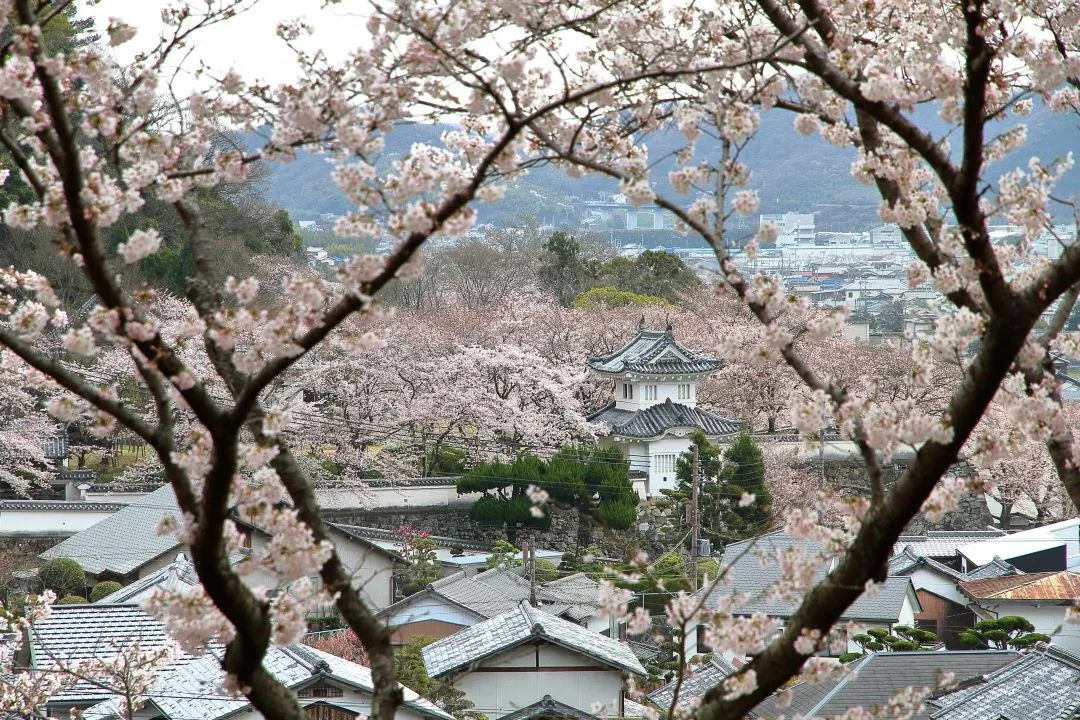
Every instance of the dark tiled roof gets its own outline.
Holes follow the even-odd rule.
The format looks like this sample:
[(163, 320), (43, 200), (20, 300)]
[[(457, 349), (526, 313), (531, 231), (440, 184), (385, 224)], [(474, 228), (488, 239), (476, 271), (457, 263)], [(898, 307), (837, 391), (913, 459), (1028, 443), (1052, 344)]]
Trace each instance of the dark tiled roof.
[[(683, 679), (679, 691), (679, 708), (688, 708), (697, 700), (703, 697), (709, 690), (718, 685), (726, 678), (735, 673), (737, 669), (718, 655), (714, 655), (712, 659), (694, 671)], [(679, 681), (675, 679), (649, 694), (646, 698), (664, 712), (670, 709), (672, 700)]]
[(1080, 598), (1080, 574), (1067, 571), (1053, 571), (1016, 575), (1009, 575), (978, 580), (964, 581), (959, 584), (960, 589), (970, 597), (978, 599), (1031, 600), (1065, 600), (1074, 601)]
[(665, 375), (710, 373), (722, 367), (722, 361), (708, 357), (686, 348), (674, 340), (672, 332), (654, 331), (640, 329), (633, 339), (623, 347), (608, 355), (590, 357), (588, 362), (591, 369), (603, 373), (613, 373), (632, 372), (642, 374)]
[[(707, 601), (707, 606), (716, 608), (720, 599), (734, 593), (747, 596), (746, 600), (736, 605), (736, 612), (750, 614), (758, 612), (775, 617), (788, 617), (797, 609), (798, 603), (792, 600), (770, 598), (769, 591), (782, 576), (776, 553), (790, 549), (801, 551), (807, 560), (820, 554), (822, 548), (816, 542), (796, 538), (781, 531), (777, 531), (753, 539), (729, 545), (725, 548), (722, 565), (728, 567), (725, 582), (714, 587)], [(862, 595), (842, 614), (841, 619), (875, 622), (898, 622), (905, 598), (914, 593), (910, 578), (893, 576), (878, 586), (873, 596)], [(817, 581), (825, 577), (828, 568), (820, 567), (815, 575)]]
[(1024, 574), (1009, 563), (996, 556), (992, 561), (973, 570), (968, 572), (965, 579), (970, 580), (978, 580), (1013, 575)]
[(668, 399), (664, 402), (654, 405), (644, 410), (630, 411), (616, 408), (613, 402), (589, 416), (588, 421), (608, 425), (611, 435), (639, 438), (651, 438), (661, 436), (669, 429), (679, 427), (700, 428), (709, 436), (735, 435), (742, 429), (742, 424), (738, 421), (718, 416), (708, 412), (677, 403)]
[(114, 513), (124, 508), (127, 504), (113, 503), (104, 503), (81, 501), (47, 500), (0, 500), (0, 511), (70, 511), (106, 513)]
[[(153, 650), (163, 647), (167, 642), (163, 624), (138, 607), (131, 605), (54, 605), (48, 617), (35, 621), (30, 629), (30, 666), (36, 668), (70, 667), (73, 663), (95, 660), (109, 661), (117, 656), (118, 650), (137, 644), (142, 650)], [(110, 693), (93, 683), (81, 680), (51, 698), (49, 703), (61, 703), (99, 701), (109, 697)]]
[(519, 709), (506, 715), (501, 716), (500, 720), (532, 720), (536, 718), (543, 718), (548, 719), (557, 718), (571, 720), (597, 720), (597, 716), (555, 700), (549, 695), (545, 695), (540, 701)]
[[(909, 687), (934, 689), (940, 685), (946, 673), (953, 673), (955, 681), (960, 682), (992, 672), (1018, 660), (1021, 656), (1015, 651), (987, 650), (983, 651), (889, 652), (869, 655), (853, 663), (852, 673), (838, 673), (833, 679), (820, 683), (801, 683), (791, 687), (791, 704), (784, 709), (777, 706), (779, 695), (772, 695), (754, 708), (754, 715), (763, 718), (800, 715), (819, 717), (837, 717), (851, 708), (860, 707), (870, 711), (886, 703), (899, 692)], [(915, 717), (927, 718), (928, 710)], [(891, 717), (875, 713), (872, 717)]]
[(934, 720), (1034, 720), (1064, 718), (1075, 719), (1080, 697), (1080, 657), (1050, 645), (1027, 653), (1021, 659), (987, 675), (975, 682), (962, 684), (960, 689), (928, 701), (930, 711), (928, 716)]

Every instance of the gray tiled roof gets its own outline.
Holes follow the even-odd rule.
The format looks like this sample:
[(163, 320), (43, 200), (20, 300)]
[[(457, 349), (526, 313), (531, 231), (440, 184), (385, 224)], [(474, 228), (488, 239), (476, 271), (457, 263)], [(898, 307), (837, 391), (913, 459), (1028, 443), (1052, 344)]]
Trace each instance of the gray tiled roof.
[[(143, 649), (150, 650), (163, 647), (167, 641), (163, 625), (140, 608), (132, 605), (54, 605), (48, 617), (35, 621), (29, 632), (30, 666), (36, 668), (47, 668), (69, 666), (75, 662), (97, 659), (109, 660), (116, 657), (118, 651), (136, 644)], [(74, 686), (67, 688), (53, 698), (50, 702), (96, 701), (109, 697), (110, 693), (87, 681), (78, 681)]]
[[(749, 614), (758, 612), (775, 617), (789, 617), (797, 608), (799, 604), (792, 600), (769, 598), (768, 592), (782, 576), (776, 557), (777, 552), (791, 548), (801, 549), (807, 559), (820, 553), (822, 547), (815, 542), (796, 538), (781, 531), (777, 531), (753, 539), (729, 545), (725, 548), (721, 566), (728, 567), (725, 582), (714, 587), (707, 601), (707, 607), (716, 607), (722, 598), (734, 593), (747, 596), (746, 600), (735, 607), (737, 612)], [(872, 597), (864, 594), (857, 598), (840, 618), (846, 621), (895, 622), (899, 620), (905, 598), (914, 593), (910, 578), (893, 576), (880, 585)], [(818, 581), (827, 575), (827, 567), (820, 567), (815, 575)]]
[(191, 561), (181, 555), (172, 563), (140, 579), (135, 581), (104, 597), (95, 603), (100, 605), (109, 604), (139, 604), (148, 597), (155, 589), (160, 588), (168, 590), (181, 590), (199, 584), (198, 576)]
[(1075, 716), (1070, 714), (1080, 702), (1080, 658), (1051, 645), (1025, 654), (1023, 658), (955, 691), (931, 700), (929, 717), (935, 720), (1024, 720)]
[(957, 581), (993, 578), (1022, 573), (1013, 566), (997, 557), (992, 561), (969, 572), (964, 573), (929, 556), (917, 556), (910, 547), (905, 547), (901, 553), (892, 557), (889, 561), (889, 576), (903, 576), (920, 567), (926, 567), (931, 568)]
[(930, 531), (924, 535), (903, 535), (899, 537), (894, 547), (894, 552), (898, 554), (908, 547), (914, 555), (921, 557), (926, 556), (937, 558), (950, 558), (955, 556), (960, 548), (971, 543), (991, 538), (1001, 537), (1006, 534), (1000, 530), (990, 529), (982, 531)]
[(158, 535), (157, 528), (165, 515), (171, 515), (178, 520), (183, 519), (171, 485), (165, 485), (44, 552), (39, 556), (44, 560), (59, 558), (72, 558), (89, 574), (98, 575), (106, 571), (121, 575), (126, 575), (161, 555), (178, 549), (181, 544), (173, 534)]
[[(401, 608), (414, 602), (421, 595), (435, 594), (484, 618), (496, 617), (516, 607), (530, 596), (530, 583), (520, 573), (520, 569), (496, 568), (472, 575), (461, 571), (434, 581), (423, 591), (400, 601), (380, 612), (383, 617), (394, 614)], [(590, 617), (595, 613), (599, 603), (599, 585), (581, 572), (537, 586), (537, 599), (544, 611), (554, 615), (565, 616), (576, 621)]]
[[(682, 683), (678, 688), (679, 692), (679, 708), (685, 708), (691, 705), (694, 701), (703, 697), (709, 690), (718, 685), (726, 678), (735, 673), (737, 669), (718, 655), (714, 655), (710, 661), (706, 663), (689, 675), (683, 678)], [(677, 678), (648, 695), (648, 700), (665, 712), (670, 708), (678, 683)]]
[[(81, 606), (54, 606), (49, 617), (35, 622), (31, 630), (32, 666), (40, 668), (50, 666), (49, 657), (66, 660), (116, 657), (117, 645), (124, 647), (136, 641), (144, 648), (161, 647), (165, 642), (164, 625), (135, 605), (85, 605)], [(216, 645), (200, 656), (185, 654), (160, 671), (157, 683), (147, 697), (168, 720), (214, 720), (248, 707), (247, 699), (228, 696), (219, 691), (225, 676), (221, 666), (223, 649)], [(310, 681), (320, 674), (369, 693), (373, 690), (371, 673), (368, 668), (303, 645), (296, 645), (285, 648), (270, 646), (262, 665), (286, 686), (294, 688)], [(50, 699), (49, 704), (55, 708), (74, 701), (101, 701), (82, 716), (87, 720), (105, 720), (119, 716), (118, 708), (102, 688), (82, 682)], [(449, 720), (454, 718), (404, 687), (405, 703), (423, 714)]]
[(996, 556), (992, 561), (966, 573), (965, 580), (977, 580), (993, 578), (1023, 573), (1009, 563)]
[(429, 677), (438, 677), (536, 638), (542, 639), (633, 674), (645, 676), (644, 668), (627, 644), (591, 631), (581, 626), (536, 609), (523, 601), (513, 610), (465, 629), (429, 645), (422, 650)]
[(500, 720), (531, 720), (535, 718), (567, 720), (598, 720), (595, 715), (578, 709), (559, 701), (555, 700), (549, 695), (545, 695), (541, 700), (505, 715), (501, 716)]
[[(754, 716), (769, 718), (783, 714), (790, 717), (796, 714), (817, 717), (832, 717), (841, 715), (850, 708), (860, 707), (869, 710), (883, 705), (899, 692), (909, 687), (933, 689), (940, 685), (946, 673), (952, 673), (956, 683), (993, 672), (1021, 658), (1017, 651), (983, 650), (979, 651), (891, 652), (871, 654), (853, 663), (850, 673), (839, 672), (831, 679), (821, 683), (801, 683), (791, 687), (791, 704), (785, 708), (777, 707), (778, 695), (771, 696), (754, 708)], [(928, 709), (914, 717), (925, 718), (930, 714)], [(876, 713), (873, 717), (889, 717)]]
[(608, 355), (590, 357), (588, 361), (590, 368), (597, 372), (608, 373), (634, 372), (644, 374), (670, 375), (675, 374), (695, 374), (712, 372), (722, 367), (722, 361), (691, 351), (675, 341), (671, 332), (651, 331), (642, 329), (625, 346)]
[(616, 408), (614, 401), (588, 417), (588, 421), (606, 425), (612, 435), (640, 438), (649, 438), (661, 436), (669, 429), (677, 427), (690, 427), (702, 429), (707, 435), (714, 436), (732, 435), (740, 432), (743, 426), (739, 421), (721, 417), (699, 409), (672, 402), (669, 397), (665, 402), (657, 404), (640, 411), (630, 411)]

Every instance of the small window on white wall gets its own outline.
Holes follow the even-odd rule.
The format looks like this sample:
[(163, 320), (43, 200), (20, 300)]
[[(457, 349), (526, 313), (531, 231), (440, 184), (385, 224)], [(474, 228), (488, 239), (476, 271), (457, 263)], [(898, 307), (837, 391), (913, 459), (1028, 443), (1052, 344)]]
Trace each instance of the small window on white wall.
[(655, 472), (662, 475), (673, 475), (675, 471), (676, 454), (658, 454), (653, 457), (653, 467)]
[(633, 399), (633, 386), (628, 383), (623, 383), (623, 399)]
[(677, 396), (679, 400), (687, 400), (691, 399), (691, 384), (679, 384), (678, 387), (678, 394)]
[(647, 401), (651, 401), (656, 400), (657, 396), (657, 385), (644, 385), (643, 388), (643, 399)]

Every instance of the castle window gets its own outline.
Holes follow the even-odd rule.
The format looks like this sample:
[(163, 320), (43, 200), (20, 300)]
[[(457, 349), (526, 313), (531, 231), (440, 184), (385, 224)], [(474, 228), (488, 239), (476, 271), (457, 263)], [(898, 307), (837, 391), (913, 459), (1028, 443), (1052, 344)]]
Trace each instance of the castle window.
[(649, 401), (655, 401), (657, 397), (657, 385), (647, 385), (643, 387), (644, 391), (644, 400)]
[(677, 396), (679, 400), (687, 400), (691, 399), (691, 384), (678, 384), (678, 394)]
[(623, 383), (623, 399), (633, 400), (633, 386), (628, 383)]

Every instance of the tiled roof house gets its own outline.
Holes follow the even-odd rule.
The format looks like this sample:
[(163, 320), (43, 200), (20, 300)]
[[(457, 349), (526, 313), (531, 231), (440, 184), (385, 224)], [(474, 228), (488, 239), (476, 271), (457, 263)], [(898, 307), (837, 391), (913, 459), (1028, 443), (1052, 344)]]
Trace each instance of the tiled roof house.
[[(736, 594), (745, 598), (734, 606), (733, 612), (748, 615), (759, 613), (781, 619), (789, 617), (799, 607), (795, 599), (778, 599), (770, 596), (770, 591), (781, 578), (781, 570), (775, 554), (779, 551), (796, 549), (809, 558), (821, 552), (821, 546), (815, 542), (796, 538), (782, 531), (775, 531), (753, 539), (731, 544), (725, 548), (721, 565), (728, 568), (723, 582), (713, 587), (706, 597), (706, 608), (718, 607), (726, 596)], [(906, 577), (889, 577), (871, 593), (863, 593), (840, 617), (841, 622), (856, 621), (867, 627), (891, 628), (896, 625), (912, 625), (921, 607), (910, 579)], [(829, 568), (822, 566), (815, 576), (818, 581), (826, 576)], [(699, 652), (705, 650), (699, 637), (696, 647)], [(856, 651), (859, 647), (852, 645), (849, 650)]]
[(623, 715), (623, 684), (627, 676), (645, 676), (644, 668), (626, 643), (598, 634), (576, 624), (543, 612), (523, 602), (513, 609), (426, 646), (422, 653), (428, 674), (433, 678), (449, 677), (475, 706), (474, 710), (495, 720), (545, 702), (545, 695), (578, 711), (595, 714), (598, 706), (608, 715)]
[[(30, 627), (27, 650), (17, 662), (21, 668), (44, 670), (68, 667), (79, 660), (116, 658), (117, 651), (137, 643), (143, 649), (161, 648), (166, 641), (163, 625), (135, 605), (72, 605), (54, 607), (49, 617), (34, 622)], [(341, 712), (317, 714), (311, 717), (370, 715), (373, 682), (368, 668), (300, 644), (282, 648), (270, 647), (262, 665), (288, 687), (296, 691), (302, 706), (322, 705)], [(157, 682), (133, 720), (218, 720), (252, 711), (247, 699), (228, 696), (220, 689), (225, 678), (221, 665), (222, 647), (213, 647), (198, 657), (183, 653), (159, 670)], [(115, 694), (108, 689), (82, 680), (51, 698), (46, 706), (52, 716), (66, 716), (73, 707), (86, 720), (117, 720), (123, 716)], [(405, 720), (454, 720), (451, 716), (404, 687), (404, 704), (398, 714)]]
[[(483, 620), (495, 617), (515, 608), (530, 596), (530, 582), (513, 570), (497, 568), (473, 575), (462, 571), (432, 582), (424, 589), (384, 609), (378, 616), (393, 628), (393, 642), (403, 643), (413, 636), (445, 637)], [(582, 573), (538, 585), (536, 593), (540, 608), (546, 612), (579, 623), (583, 622), (591, 629), (598, 631), (608, 628), (608, 621), (595, 618), (598, 605), (599, 584)]]

